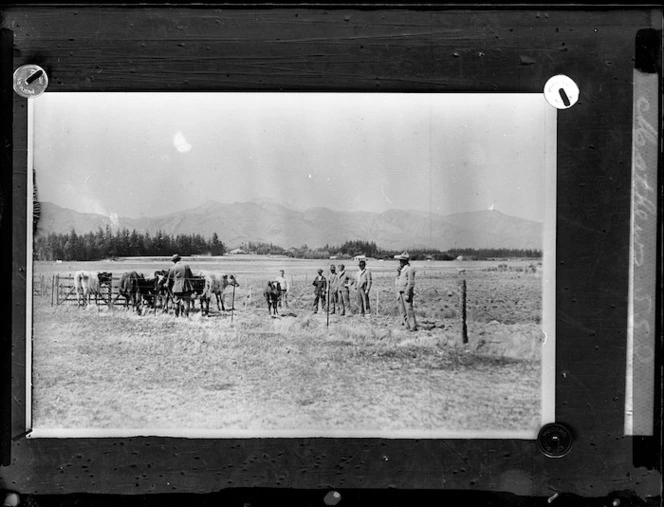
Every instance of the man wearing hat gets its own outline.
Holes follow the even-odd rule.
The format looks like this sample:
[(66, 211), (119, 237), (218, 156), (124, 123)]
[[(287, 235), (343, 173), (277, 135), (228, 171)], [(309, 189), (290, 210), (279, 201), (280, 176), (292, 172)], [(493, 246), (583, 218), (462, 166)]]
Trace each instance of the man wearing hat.
[(415, 270), (409, 263), (409, 255), (406, 251), (401, 254), (394, 257), (400, 261), (400, 266), (396, 280), (397, 302), (400, 312), (402, 325), (406, 326), (411, 331), (417, 331), (417, 324), (413, 305), (413, 301), (415, 282)]
[(174, 254), (171, 259), (174, 265), (169, 271), (167, 277), (167, 283), (173, 280), (172, 292), (174, 299), (176, 316), (179, 316), (181, 312), (188, 316), (189, 310), (189, 303), (193, 289), (191, 281), (193, 275), (189, 265), (180, 263), (181, 258), (178, 254)]
[(340, 313), (343, 317), (348, 310), (349, 315), (352, 315), (352, 311), (350, 303), (349, 286), (351, 282), (343, 264), (338, 267), (340, 269), (337, 280), (338, 291), (337, 292), (338, 295), (337, 300), (339, 305)]
[(359, 312), (362, 316), (371, 314), (370, 308), (369, 293), (372, 283), (372, 276), (370, 271), (366, 267), (366, 261), (363, 259), (359, 259), (359, 270), (356, 275), (357, 302), (358, 304)]
[(341, 306), (339, 302), (339, 276), (336, 271), (336, 266), (332, 264), (329, 269), (330, 271), (328, 280), (329, 286), (329, 295), (328, 299), (329, 311), (330, 314), (335, 314), (338, 305), (341, 311)]
[(318, 274), (313, 282), (315, 299), (313, 305), (313, 312), (317, 313), (318, 311), (319, 300), (321, 303), (321, 307), (324, 311), (326, 307), (326, 301), (327, 281), (323, 275), (323, 269), (318, 269)]

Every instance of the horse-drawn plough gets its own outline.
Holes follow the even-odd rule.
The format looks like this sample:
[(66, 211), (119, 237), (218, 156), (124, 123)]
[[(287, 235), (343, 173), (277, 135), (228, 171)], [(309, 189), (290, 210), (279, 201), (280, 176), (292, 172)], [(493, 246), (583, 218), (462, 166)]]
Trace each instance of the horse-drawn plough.
[[(235, 289), (238, 285), (233, 275), (202, 274), (189, 278), (193, 290), (184, 297), (178, 297), (172, 293), (172, 285), (163, 272), (149, 277), (133, 272), (120, 275), (93, 272), (82, 275), (83, 272), (65, 275), (57, 274), (52, 275), (50, 295), (51, 306), (74, 304), (81, 306), (93, 305), (100, 307), (133, 309), (139, 313), (161, 310), (167, 312), (178, 307), (177, 303), (186, 302), (186, 312), (196, 310), (196, 301), (200, 302), (199, 308), (202, 314), (209, 314), (210, 301), (214, 298), (219, 311), (225, 311), (224, 292), (227, 287), (232, 287), (232, 301), (229, 309), (234, 311)], [(39, 296), (49, 296), (43, 287), (45, 281), (40, 281)]]

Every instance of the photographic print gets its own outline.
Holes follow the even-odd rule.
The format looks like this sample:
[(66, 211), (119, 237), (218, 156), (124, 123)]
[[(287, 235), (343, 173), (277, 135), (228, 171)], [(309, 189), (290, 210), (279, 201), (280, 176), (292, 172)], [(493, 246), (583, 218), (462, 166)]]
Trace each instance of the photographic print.
[(29, 102), (30, 167), (37, 206), (30, 220), (32, 298), (28, 303), (31, 397), (29, 420), (35, 436), (169, 435), (224, 438), (317, 437), (443, 438), (535, 438), (541, 425), (554, 420), (555, 328), (556, 110), (539, 94), (367, 93), (47, 93)]

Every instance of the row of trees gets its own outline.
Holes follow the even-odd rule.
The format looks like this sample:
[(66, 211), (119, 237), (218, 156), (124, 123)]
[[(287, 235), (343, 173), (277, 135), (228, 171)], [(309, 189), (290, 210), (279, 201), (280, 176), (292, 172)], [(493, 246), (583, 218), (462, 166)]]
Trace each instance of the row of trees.
[[(366, 257), (383, 259), (392, 258), (403, 250), (393, 250), (381, 248), (374, 242), (359, 240), (352, 240), (336, 246), (325, 245), (324, 247), (312, 248), (305, 245), (300, 247), (287, 249), (271, 243), (250, 242), (242, 245), (243, 250), (252, 253), (262, 255), (284, 255), (296, 258), (319, 259), (328, 259), (333, 256), (341, 260), (350, 259), (358, 255), (365, 255)], [(481, 260), (495, 258), (541, 258), (542, 251), (534, 249), (498, 249), (494, 248), (474, 249), (467, 248), (463, 249), (452, 249), (445, 251), (434, 249), (417, 248), (407, 250), (412, 260), (452, 260), (461, 256), (465, 258)]]
[(177, 252), (183, 255), (222, 255), (226, 252), (226, 248), (215, 232), (209, 240), (199, 234), (187, 234), (170, 235), (162, 231), (158, 231), (153, 236), (149, 232), (141, 233), (124, 228), (113, 232), (109, 226), (104, 229), (99, 228), (97, 232), (91, 232), (80, 235), (73, 230), (65, 234), (58, 234), (54, 233), (35, 239), (33, 250), (35, 260), (96, 260), (124, 256), (167, 256)]
[(507, 258), (542, 258), (542, 251), (535, 249), (518, 249), (494, 248), (472, 249), (466, 248), (464, 249), (452, 249), (445, 252), (456, 259), (460, 256), (466, 258), (482, 260), (486, 259)]
[[(108, 227), (80, 235), (73, 230), (66, 234), (53, 233), (36, 239), (34, 245), (34, 256), (36, 260), (96, 260), (108, 258), (130, 256), (167, 256), (177, 252), (183, 255), (223, 255), (226, 251), (226, 247), (215, 233), (208, 239), (199, 234), (183, 234), (173, 235), (160, 231), (153, 235), (125, 229), (113, 231)], [(357, 255), (364, 255), (371, 258), (392, 258), (402, 250), (381, 249), (374, 241), (352, 240), (337, 246), (326, 245), (318, 248), (311, 248), (306, 245), (300, 247), (287, 249), (271, 243), (251, 242), (241, 245), (244, 251), (261, 255), (283, 255), (296, 258), (327, 259), (334, 257), (340, 260), (352, 258)], [(446, 251), (435, 249), (409, 249), (409, 254), (413, 260), (452, 260), (461, 256), (471, 259), (503, 258), (507, 257), (536, 258), (541, 257), (541, 251), (532, 249), (453, 249)]]
[[(532, 249), (499, 249), (495, 248), (471, 249), (452, 249), (445, 251), (429, 248), (413, 248), (407, 250), (411, 260), (454, 260), (460, 256), (471, 259), (510, 258), (541, 258), (541, 251)], [(381, 259), (391, 259), (396, 255), (402, 253), (403, 250), (391, 250), (378, 247), (375, 242), (357, 240), (347, 242), (337, 247), (326, 246), (322, 249), (329, 251), (331, 255), (340, 258), (350, 258), (360, 254), (370, 257)]]

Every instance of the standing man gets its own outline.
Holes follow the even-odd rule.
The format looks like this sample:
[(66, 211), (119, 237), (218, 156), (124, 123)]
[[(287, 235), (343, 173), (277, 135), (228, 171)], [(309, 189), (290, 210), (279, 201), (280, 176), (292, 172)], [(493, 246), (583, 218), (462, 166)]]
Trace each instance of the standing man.
[(339, 307), (341, 316), (345, 315), (346, 308), (350, 316), (352, 315), (352, 311), (350, 303), (349, 289), (350, 281), (349, 277), (345, 269), (345, 265), (341, 264), (339, 267), (340, 269), (337, 280), (337, 300)]
[(371, 314), (370, 308), (369, 293), (372, 283), (372, 276), (370, 271), (366, 267), (366, 261), (363, 259), (359, 259), (359, 270), (356, 275), (357, 303), (358, 303), (359, 311), (362, 316), (369, 315)]
[(171, 259), (174, 265), (168, 272), (166, 280), (167, 285), (173, 279), (173, 285), (172, 290), (175, 307), (175, 313), (176, 317), (182, 313), (188, 317), (189, 311), (189, 305), (191, 296), (193, 289), (191, 279), (193, 275), (189, 265), (185, 264), (179, 264), (181, 258), (178, 254), (174, 254)]
[(417, 324), (413, 304), (415, 281), (415, 270), (409, 263), (409, 255), (406, 251), (401, 254), (394, 257), (400, 261), (400, 266), (395, 283), (397, 294), (397, 302), (401, 318), (401, 324), (409, 329), (409, 331), (417, 331)]
[(321, 303), (321, 307), (324, 311), (326, 307), (326, 301), (327, 281), (323, 275), (323, 270), (319, 268), (317, 277), (315, 278), (313, 282), (315, 299), (313, 305), (313, 312), (317, 313), (318, 311), (319, 300)]
[(339, 278), (336, 272), (336, 267), (333, 263), (330, 267), (330, 273), (328, 282), (329, 284), (329, 298), (328, 302), (330, 314), (335, 314), (336, 309), (338, 302), (339, 295), (338, 294)]
[(280, 284), (280, 295), (278, 305), (278, 307), (282, 307), (282, 301), (284, 306), (288, 309), (288, 304), (287, 295), (289, 291), (290, 287), (287, 279), (285, 276), (284, 270), (280, 270), (279, 276), (274, 280)]

